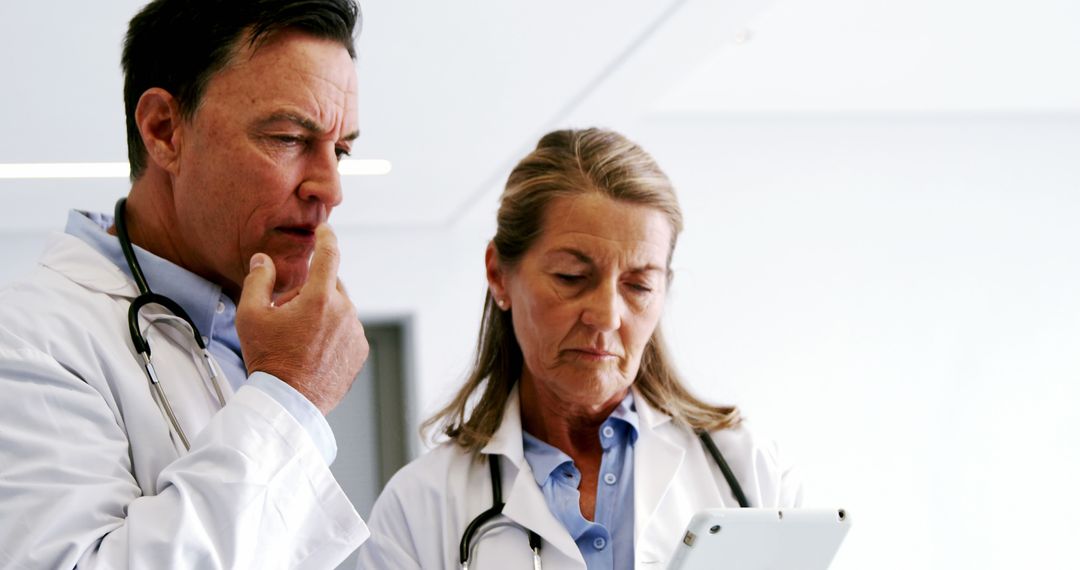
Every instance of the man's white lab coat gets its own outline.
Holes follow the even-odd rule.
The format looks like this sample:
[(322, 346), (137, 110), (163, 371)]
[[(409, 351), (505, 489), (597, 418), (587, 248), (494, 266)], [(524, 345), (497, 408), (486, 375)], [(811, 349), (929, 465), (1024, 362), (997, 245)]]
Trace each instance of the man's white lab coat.
[(258, 389), (246, 386), (234, 393), (223, 380), (227, 403), (222, 409), (204, 379), (189, 327), (181, 321), (155, 313), (156, 306), (145, 309), (140, 324), (150, 342), (155, 366), (165, 391), (193, 447), (185, 453), (155, 400), (129, 335), (127, 310), (137, 291), (131, 279), (106, 258), (73, 235), (56, 235), (31, 276), (0, 291), (0, 568), (332, 568), (367, 538), (368, 530), (329, 471), (324, 458), (301, 425), (273, 399)]

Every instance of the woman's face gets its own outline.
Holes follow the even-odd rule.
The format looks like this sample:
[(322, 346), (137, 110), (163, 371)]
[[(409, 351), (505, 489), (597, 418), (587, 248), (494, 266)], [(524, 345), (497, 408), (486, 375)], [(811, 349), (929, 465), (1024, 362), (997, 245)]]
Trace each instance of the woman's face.
[(664, 214), (655, 208), (614, 200), (595, 193), (555, 199), (547, 206), (540, 236), (514, 268), (500, 269), (493, 247), (488, 249), (488, 277), (493, 295), (512, 311), (513, 328), (524, 356), (523, 382), (531, 382), (539, 393), (567, 405), (600, 409), (623, 396), (636, 377), (644, 349), (660, 320), (666, 296), (669, 252), (672, 228)]

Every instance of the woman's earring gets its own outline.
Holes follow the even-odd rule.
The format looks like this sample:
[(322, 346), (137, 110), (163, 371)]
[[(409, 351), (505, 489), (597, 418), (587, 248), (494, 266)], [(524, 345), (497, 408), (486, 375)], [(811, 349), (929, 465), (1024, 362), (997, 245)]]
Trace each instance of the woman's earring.
[(506, 308), (506, 304), (507, 304), (505, 299), (498, 299), (497, 302), (497, 306), (498, 304), (499, 308), (505, 310)]

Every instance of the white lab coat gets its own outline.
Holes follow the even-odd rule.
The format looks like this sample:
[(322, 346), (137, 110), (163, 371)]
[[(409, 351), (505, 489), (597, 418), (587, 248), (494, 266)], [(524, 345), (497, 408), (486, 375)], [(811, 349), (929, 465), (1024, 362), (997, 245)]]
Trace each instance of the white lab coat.
[[(359, 551), (359, 569), (458, 568), (460, 538), (470, 521), (491, 506), (492, 498), (488, 461), (466, 453), (460, 446), (446, 442), (397, 472), (378, 499), (368, 522), (373, 536)], [(665, 568), (693, 514), (704, 508), (739, 507), (722, 474), (693, 431), (654, 408), (635, 391), (639, 428), (634, 455), (635, 568), (643, 570)], [(501, 455), (504, 507), (502, 522), (510, 521), (537, 532), (542, 538), (542, 561), (545, 569), (586, 569), (585, 563), (574, 540), (549, 509), (524, 456), (518, 395), (516, 387), (509, 400), (500, 426), (482, 453)], [(792, 468), (781, 460), (774, 444), (760, 440), (744, 427), (712, 434), (753, 507), (789, 507), (801, 504), (801, 486)], [(532, 555), (526, 532), (516, 525), (496, 524), (476, 537), (469, 569), (532, 569)]]
[(222, 409), (200, 373), (189, 327), (146, 308), (141, 324), (148, 334), (158, 375), (193, 448), (185, 453), (156, 403), (130, 339), (126, 313), (137, 290), (129, 277), (84, 242), (70, 235), (56, 235), (30, 277), (0, 290), (0, 568), (333, 568), (367, 538), (368, 530), (329, 471), (324, 458), (302, 426), (270, 396), (249, 386), (233, 393), (222, 376), (227, 403)]

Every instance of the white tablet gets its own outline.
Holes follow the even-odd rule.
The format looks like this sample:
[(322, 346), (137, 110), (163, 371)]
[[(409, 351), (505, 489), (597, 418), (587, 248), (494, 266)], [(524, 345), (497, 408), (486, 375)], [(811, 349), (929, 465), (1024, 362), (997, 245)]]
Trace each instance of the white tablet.
[(731, 509), (709, 509), (701, 511), (693, 517), (668, 567), (672, 570), (826, 570), (833, 559), (851, 524), (850, 516), (843, 509), (774, 509), (735, 508)]

